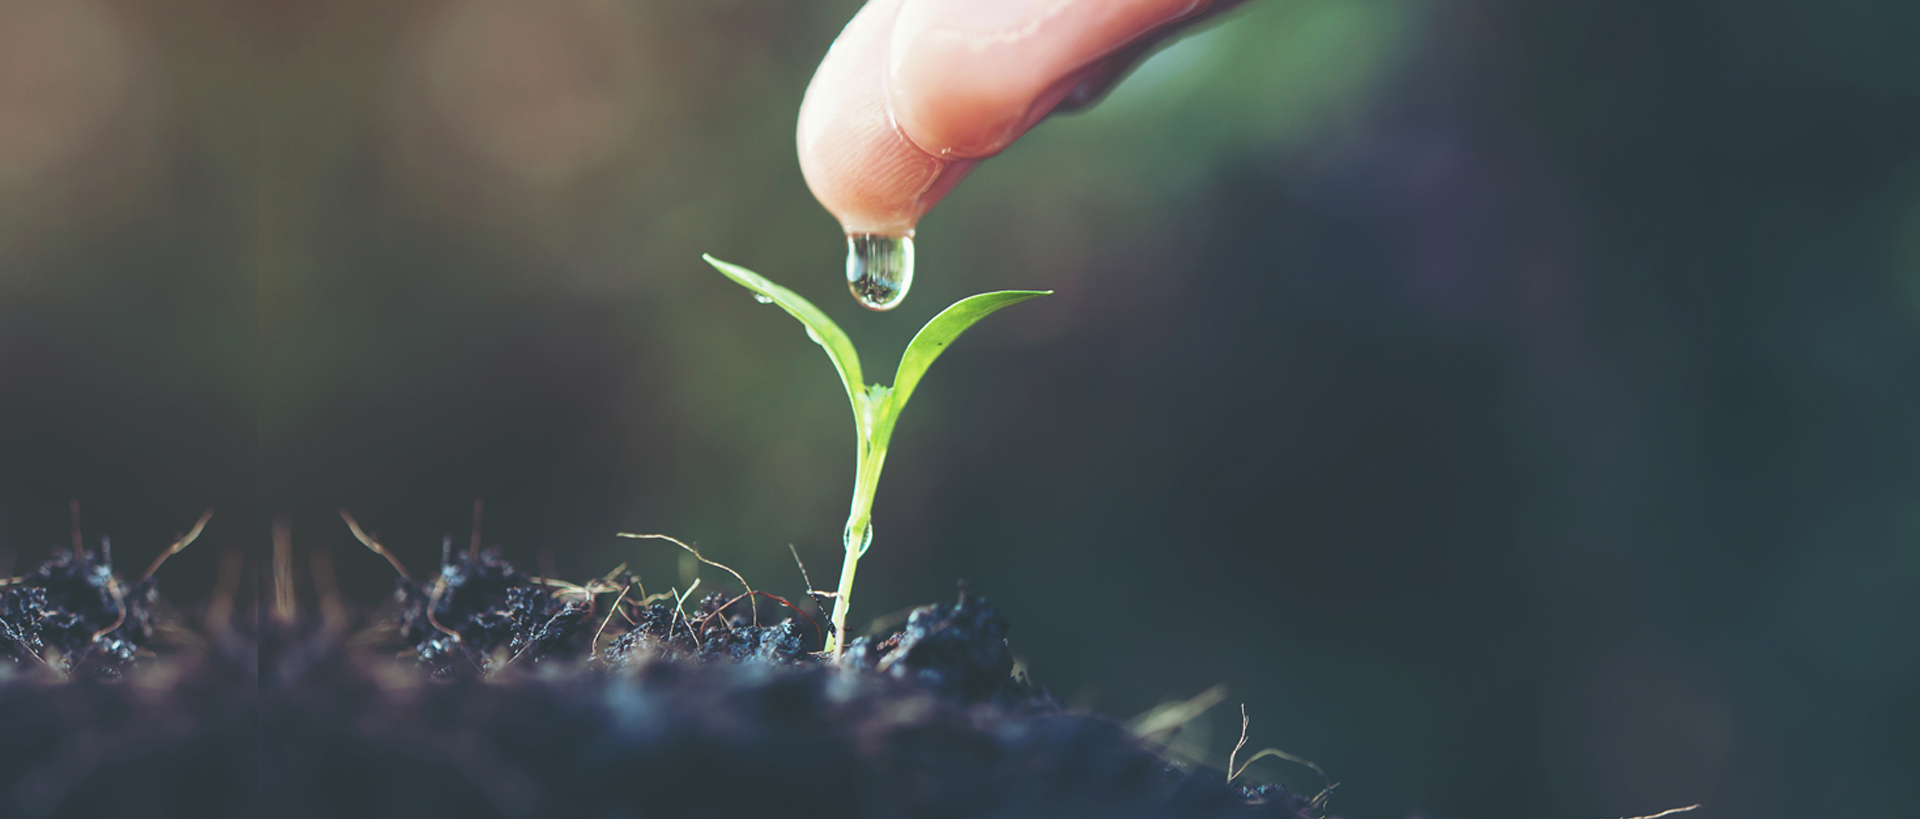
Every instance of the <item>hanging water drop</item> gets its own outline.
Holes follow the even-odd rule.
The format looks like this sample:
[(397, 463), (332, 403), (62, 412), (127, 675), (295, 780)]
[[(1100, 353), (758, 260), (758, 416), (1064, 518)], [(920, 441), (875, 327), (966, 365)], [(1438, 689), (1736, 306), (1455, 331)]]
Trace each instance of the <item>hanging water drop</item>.
[(754, 293), (753, 297), (755, 301), (761, 304), (770, 304), (774, 302), (774, 299), (770, 296), (759, 293)]
[(912, 237), (871, 234), (850, 234), (848, 238), (848, 254), (846, 271), (849, 288), (861, 305), (871, 310), (884, 311), (896, 307), (905, 297), (912, 284), (914, 269), (914, 247)]

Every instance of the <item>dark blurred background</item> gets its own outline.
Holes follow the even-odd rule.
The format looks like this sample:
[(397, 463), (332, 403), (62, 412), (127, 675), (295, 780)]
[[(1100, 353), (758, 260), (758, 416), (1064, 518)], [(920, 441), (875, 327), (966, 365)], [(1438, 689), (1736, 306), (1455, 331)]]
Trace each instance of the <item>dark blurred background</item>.
[(618, 530), (674, 533), (780, 594), (801, 592), (788, 544), (830, 585), (853, 472), (852, 423), (828, 362), (794, 325), (699, 262), (707, 251), (794, 287), (842, 322), (881, 374), (920, 323), (956, 297), (1011, 286), (1060, 291), (982, 323), (936, 366), (897, 433), (856, 598), (855, 622), (951, 596), (960, 577), (1012, 614), (1015, 647), (1035, 679), (1066, 700), (1124, 718), (1223, 682), (1230, 697), (1187, 736), (1224, 756), (1246, 702), (1252, 739), (1314, 759), (1342, 783), (1333, 805), (1348, 817), (1592, 818), (1706, 803), (1702, 817), (1906, 816), (1920, 720), (1920, 55), (1920, 5), (1891, 2), (1524, 2), (1520, 0), (1259, 0), (1154, 57), (1093, 112), (1049, 122), (975, 175), (921, 225), (915, 292), (894, 314), (866, 315), (843, 289), (841, 236), (798, 175), (792, 133), (802, 90), (855, 0), (434, 0), (0, 0), (0, 558), (27, 567), (67, 539), (67, 500), (81, 500), (88, 540), (111, 534), (124, 569), (143, 565), (208, 505), (221, 508), (202, 540), (162, 571), (163, 586), (186, 613), (205, 603), (222, 550), (265, 554), (271, 516), (288, 515), (296, 549), (331, 551), (347, 596), (370, 607), (391, 590), (391, 569), (351, 539), (334, 511), (344, 505), (421, 571), (485, 498), (485, 540), (520, 562), (580, 578), (628, 562), (663, 589), (690, 579), (671, 547), (613, 538)]

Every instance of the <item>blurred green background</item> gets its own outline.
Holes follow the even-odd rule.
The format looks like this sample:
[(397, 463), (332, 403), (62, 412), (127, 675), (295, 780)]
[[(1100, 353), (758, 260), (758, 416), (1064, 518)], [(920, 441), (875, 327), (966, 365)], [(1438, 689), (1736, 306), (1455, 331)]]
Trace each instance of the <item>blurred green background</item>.
[(1123, 718), (1224, 682), (1230, 698), (1190, 735), (1224, 756), (1246, 702), (1255, 746), (1278, 745), (1330, 770), (1343, 815), (1592, 819), (1706, 802), (1702, 817), (1904, 816), (1920, 723), (1920, 55), (1920, 5), (1883, 2), (1524, 2), (1520, 0), (1259, 0), (1154, 57), (1092, 112), (1049, 122), (976, 173), (920, 226), (918, 284), (900, 311), (866, 315), (844, 291), (837, 226), (807, 194), (793, 155), (794, 115), (811, 72), (857, 1), (0, 0), (0, 543), (24, 566), (67, 538), (66, 500), (81, 500), (89, 538), (110, 533), (123, 563), (141, 565), (210, 504), (222, 508), (204, 539), (163, 571), (163, 585), (188, 612), (204, 600), (223, 549), (263, 555), (271, 516), (288, 515), (297, 549), (331, 551), (347, 596), (371, 606), (391, 590), (391, 570), (352, 541), (334, 511), (345, 505), (416, 568), (432, 565), (444, 534), (464, 542), (473, 499), (486, 499), (486, 542), (575, 578), (630, 562), (661, 588), (684, 582), (676, 554), (615, 531), (671, 532), (784, 595), (802, 591), (788, 543), (830, 584), (853, 473), (852, 423), (829, 363), (793, 323), (700, 263), (707, 251), (794, 287), (840, 320), (881, 373), (921, 322), (958, 296), (1016, 286), (1060, 293), (985, 321), (935, 367), (897, 433), (856, 598), (856, 622), (950, 595), (963, 577), (1014, 617), (1013, 644), (1036, 680), (1064, 699)]

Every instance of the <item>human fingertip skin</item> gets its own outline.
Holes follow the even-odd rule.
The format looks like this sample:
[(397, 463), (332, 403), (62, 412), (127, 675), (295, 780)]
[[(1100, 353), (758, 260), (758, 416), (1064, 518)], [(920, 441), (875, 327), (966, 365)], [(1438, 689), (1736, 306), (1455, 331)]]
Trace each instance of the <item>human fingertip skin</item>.
[(804, 127), (809, 117), (803, 115), (799, 150), (802, 173), (814, 195), (849, 234), (909, 235), (925, 209), (920, 203), (921, 195), (938, 181), (949, 162), (928, 155), (897, 134), (876, 103), (873, 111), (855, 111), (839, 116), (810, 135)]
[(923, 151), (899, 132), (887, 107), (882, 78), (888, 36), (901, 0), (882, 0), (865, 6), (836, 40), (810, 84), (801, 106), (796, 139), (801, 169), (810, 189), (849, 235), (910, 236), (919, 218), (965, 171), (952, 167), (958, 163)]
[(1207, 10), (1212, 0), (906, 0), (899, 7), (888, 44), (885, 77), (888, 106), (896, 126), (908, 139), (933, 156), (974, 159), (989, 157), (1005, 149), (1101, 69), (1104, 60), (1166, 26)]
[(1077, 91), (1109, 83), (1123, 67), (1125, 53), (1154, 32), (1207, 9), (1210, 0), (876, 0), (863, 8), (837, 38), (810, 84), (802, 104), (796, 138), (801, 168), (811, 190), (849, 235), (910, 236), (919, 219), (963, 178), (978, 160), (998, 153)]

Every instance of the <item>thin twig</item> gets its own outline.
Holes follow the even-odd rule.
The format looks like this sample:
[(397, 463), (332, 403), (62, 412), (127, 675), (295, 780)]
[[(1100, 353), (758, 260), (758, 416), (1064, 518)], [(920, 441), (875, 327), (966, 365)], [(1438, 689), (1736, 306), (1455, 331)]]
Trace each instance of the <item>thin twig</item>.
[(120, 627), (126, 620), (126, 608), (124, 596), (118, 578), (109, 575), (109, 590), (117, 612), (117, 617), (111, 625), (94, 633), (89, 642), (96, 642)]
[(590, 598), (594, 595), (617, 591), (619, 586), (610, 582), (597, 578), (590, 580), (587, 584), (582, 585), (552, 578), (531, 576), (527, 579), (533, 583), (555, 587), (554, 595), (569, 594), (579, 595), (586, 598)]
[(684, 593), (674, 590), (673, 595), (676, 603), (675, 610), (676, 615), (684, 619), (682, 608), (685, 600), (690, 598), (691, 594), (696, 590), (701, 581), (697, 576), (694, 581)]
[(724, 616), (724, 608), (747, 596), (744, 594), (729, 601), (720, 608), (701, 617), (698, 621), (698, 628), (703, 634), (716, 617), (731, 635), (738, 630), (731, 623), (730, 618)]
[[(570, 587), (584, 595), (587, 606), (585, 617), (591, 617), (594, 607), (595, 589), (601, 581), (595, 579), (584, 587), (562, 581), (544, 581), (550, 584), (557, 584)], [(536, 639), (529, 639), (527, 643), (508, 660), (502, 667), (513, 665), (518, 659), (540, 641)], [(596, 630), (593, 641), (590, 645), (589, 660), (597, 651), (597, 643), (601, 632), (607, 623), (603, 621), (600, 630)], [(556, 595), (570, 591), (564, 588), (554, 593)], [(555, 618), (549, 618), (549, 624), (560, 615), (555, 615)], [(625, 596), (625, 589), (621, 589), (621, 597)], [(606, 619), (611, 620), (611, 611)], [(618, 601), (616, 599), (615, 607), (617, 611)]]
[(789, 546), (790, 552), (794, 558), (810, 597), (815, 594), (806, 569), (794, 545), (790, 542)]
[(426, 609), (426, 615), (429, 622), (434, 628), (451, 637), (455, 643), (462, 643), (463, 639), (459, 633), (446, 627), (439, 622), (435, 616), (434, 611), (446, 587), (445, 576), (437, 577), (434, 585), (430, 593)]
[(1229, 783), (1237, 777), (1235, 762), (1238, 752), (1243, 749), (1247, 741), (1250, 720), (1243, 702), (1241, 706), (1242, 716), (1242, 728), (1238, 740), (1230, 752), (1228, 763)]
[(589, 658), (598, 657), (598, 644), (602, 634), (619, 608), (627, 593), (631, 588), (631, 583), (627, 586), (621, 589), (619, 596), (611, 607), (606, 617), (596, 631), (590, 644)]
[[(837, 597), (837, 592), (825, 592), (817, 590), (811, 585), (810, 578), (802, 560), (793, 544), (789, 542), (789, 549), (803, 578), (809, 600), (825, 615), (829, 612), (829, 607), (821, 601)], [(824, 646), (828, 638), (822, 633), (821, 638)], [(816, 631), (820, 631), (819, 624), (815, 623)]]
[(214, 508), (208, 508), (188, 532), (177, 539), (164, 551), (153, 560), (141, 578), (142, 581), (153, 576), (159, 567), (171, 556), (181, 551), (196, 540), (214, 513)]
[(750, 591), (734, 598), (722, 607), (717, 613), (736, 603), (741, 599), (749, 597), (763, 597), (781, 604), (800, 616), (816, 629), (817, 636), (824, 638), (824, 632), (819, 624), (815, 621), (802, 610), (786, 599), (763, 591)]
[[(712, 613), (701, 618), (703, 625), (713, 617), (723, 615), (725, 610), (743, 599), (754, 597), (764, 597), (779, 603), (785, 606), (800, 616), (816, 628), (816, 632), (820, 633), (820, 628), (815, 621), (787, 600), (776, 595), (762, 591), (749, 591), (736, 596), (724, 603)], [(727, 626), (731, 633), (735, 630), (729, 621), (722, 617), (723, 624)]]
[[(663, 534), (648, 534), (618, 533), (618, 537), (637, 539), (656, 539), (671, 542), (685, 550), (701, 562), (722, 569), (736, 578), (748, 592), (753, 592), (752, 588), (737, 571), (723, 564), (705, 557), (694, 547), (671, 536)], [(753, 608), (754, 625), (758, 625), (757, 614), (757, 602), (749, 603)]]
[[(556, 596), (563, 594), (572, 594), (590, 598), (593, 593), (593, 587), (576, 584), (567, 581), (544, 577), (530, 576), (528, 580), (534, 583), (553, 587), (557, 590), (552, 593)], [(607, 591), (613, 591), (610, 587)]]
[(690, 634), (694, 637), (696, 648), (701, 650), (704, 646), (699, 634), (693, 630), (690, 619), (685, 617), (682, 611), (683, 602), (691, 595), (700, 583), (700, 578), (696, 577), (685, 593), (675, 592), (675, 617), (671, 626), (670, 624), (668, 635), (670, 641), (672, 633), (672, 625), (677, 625), (683, 620), (687, 621)]
[[(803, 582), (806, 586), (809, 599), (820, 607), (820, 599), (831, 599), (837, 597), (837, 592), (819, 590), (812, 586), (806, 569), (797, 552), (796, 548), (790, 543), (789, 548), (803, 577)], [(826, 613), (826, 607), (821, 606), (822, 612)]]
[(363, 531), (352, 515), (342, 507), (339, 513), (350, 529), (355, 538), (372, 551), (386, 559), (403, 579), (413, 582), (408, 572), (398, 559), (374, 537)]
[(1242, 730), (1238, 741), (1230, 754), (1228, 763), (1229, 783), (1238, 778), (1256, 760), (1270, 756), (1275, 757), (1308, 767), (1322, 778), (1323, 790), (1310, 801), (1311, 805), (1320, 806), (1338, 784), (1332, 782), (1324, 770), (1314, 762), (1275, 748), (1266, 748), (1255, 754), (1236, 768), (1235, 762), (1238, 752), (1246, 745), (1250, 720), (1243, 702), (1241, 706), (1242, 716)]

